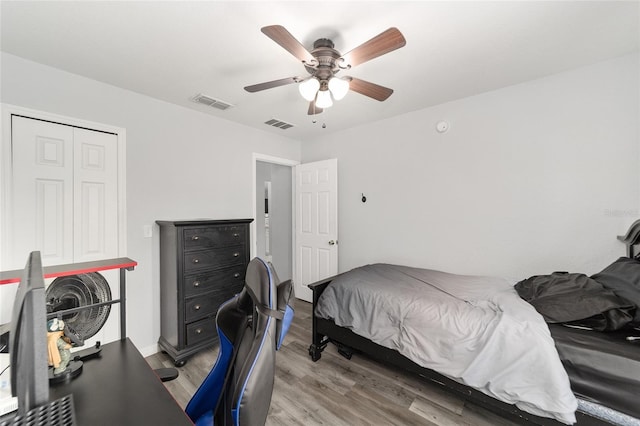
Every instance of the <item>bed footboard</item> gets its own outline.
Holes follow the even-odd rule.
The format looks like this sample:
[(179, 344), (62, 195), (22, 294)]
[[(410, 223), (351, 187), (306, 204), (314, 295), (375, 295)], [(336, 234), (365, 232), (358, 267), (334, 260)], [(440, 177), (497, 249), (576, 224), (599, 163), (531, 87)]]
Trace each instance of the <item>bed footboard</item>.
[(321, 358), (321, 354), (329, 342), (329, 338), (320, 331), (319, 326), (319, 318), (316, 317), (315, 310), (317, 304), (320, 296), (334, 277), (328, 278), (309, 285), (307, 286), (313, 291), (312, 306), (312, 342), (309, 348), (309, 354), (313, 362), (317, 361)]

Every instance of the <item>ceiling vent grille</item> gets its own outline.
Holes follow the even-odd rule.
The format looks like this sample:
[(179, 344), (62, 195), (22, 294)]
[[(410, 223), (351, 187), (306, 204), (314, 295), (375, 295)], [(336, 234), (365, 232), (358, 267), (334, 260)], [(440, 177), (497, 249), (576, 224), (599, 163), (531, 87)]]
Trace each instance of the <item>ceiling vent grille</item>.
[(267, 125), (279, 128), (284, 130), (289, 128), (294, 127), (294, 125), (274, 118), (265, 122)]
[(199, 94), (190, 99), (194, 102), (221, 110), (225, 110), (233, 106), (232, 104), (201, 94)]

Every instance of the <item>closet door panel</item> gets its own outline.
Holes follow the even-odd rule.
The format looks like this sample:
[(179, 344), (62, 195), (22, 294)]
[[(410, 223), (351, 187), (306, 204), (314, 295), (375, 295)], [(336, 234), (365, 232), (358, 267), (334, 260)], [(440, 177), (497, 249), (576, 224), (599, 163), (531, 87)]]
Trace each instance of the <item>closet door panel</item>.
[(12, 221), (11, 232), (11, 259), (13, 268), (21, 268), (30, 251), (40, 250), (44, 265), (69, 263), (73, 261), (73, 148), (73, 131), (71, 127), (43, 121), (14, 116), (12, 120), (12, 145), (13, 179), (11, 210)]
[(77, 201), (75, 205), (76, 226), (79, 230), (74, 235), (74, 257), (76, 261), (86, 261), (117, 257), (118, 252), (117, 227), (117, 189), (117, 135), (83, 129), (74, 128), (74, 160), (75, 164), (74, 185)]

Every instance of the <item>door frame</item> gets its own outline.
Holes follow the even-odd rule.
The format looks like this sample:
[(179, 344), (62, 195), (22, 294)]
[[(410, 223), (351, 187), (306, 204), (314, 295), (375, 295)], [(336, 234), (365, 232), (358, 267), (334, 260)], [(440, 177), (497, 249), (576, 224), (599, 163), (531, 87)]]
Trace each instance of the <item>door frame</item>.
[(295, 209), (295, 198), (296, 194), (295, 175), (295, 166), (299, 165), (300, 161), (277, 157), (254, 152), (252, 155), (252, 210), (254, 219), (250, 225), (251, 244), (250, 251), (250, 258), (255, 257), (257, 252), (257, 223), (258, 215), (256, 202), (258, 189), (256, 184), (257, 170), (257, 161), (286, 166), (290, 167), (292, 177), (292, 201), (291, 205), (292, 215), (292, 239), (291, 243), (292, 251), (292, 277), (294, 276), (296, 269), (295, 242), (296, 244), (295, 235), (296, 226)]
[(13, 184), (12, 180), (13, 170), (11, 147), (12, 139), (12, 116), (16, 115), (33, 119), (115, 134), (117, 136), (118, 164), (118, 247), (119, 255), (125, 255), (127, 248), (126, 185), (126, 132), (124, 128), (27, 108), (1, 102), (2, 142), (0, 148), (0, 164), (2, 168), (2, 188), (0, 188), (0, 232), (3, 236), (0, 246), (0, 266), (4, 261), (13, 264), (22, 259), (12, 259), (10, 243), (14, 240), (11, 227), (12, 219), (12, 214), (8, 204), (13, 198), (12, 190)]

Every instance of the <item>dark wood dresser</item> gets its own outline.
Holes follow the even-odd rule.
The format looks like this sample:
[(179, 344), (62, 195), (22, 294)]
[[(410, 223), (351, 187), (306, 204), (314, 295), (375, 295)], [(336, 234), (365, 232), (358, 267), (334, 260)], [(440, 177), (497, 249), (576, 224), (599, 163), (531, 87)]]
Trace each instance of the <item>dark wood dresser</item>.
[(186, 359), (197, 352), (218, 342), (215, 320), (216, 313), (220, 305), (241, 291), (243, 287), (245, 274), (250, 255), (249, 226), (253, 219), (240, 219), (236, 220), (208, 220), (156, 221), (160, 228), (160, 280), (161, 312), (161, 335), (158, 342), (160, 348), (171, 356), (176, 366), (184, 365)]

